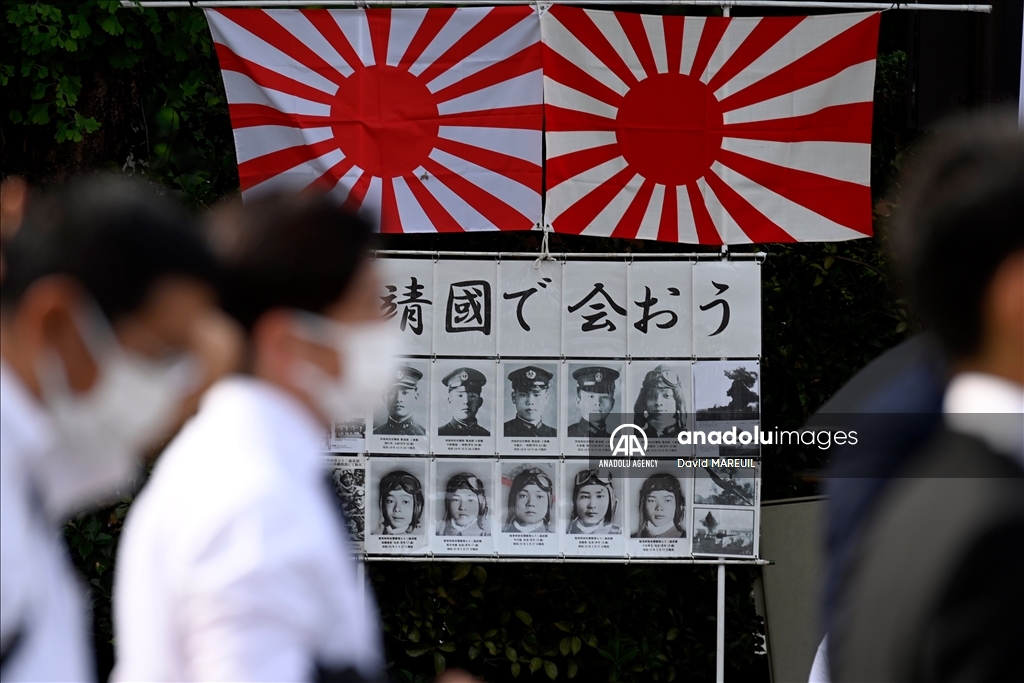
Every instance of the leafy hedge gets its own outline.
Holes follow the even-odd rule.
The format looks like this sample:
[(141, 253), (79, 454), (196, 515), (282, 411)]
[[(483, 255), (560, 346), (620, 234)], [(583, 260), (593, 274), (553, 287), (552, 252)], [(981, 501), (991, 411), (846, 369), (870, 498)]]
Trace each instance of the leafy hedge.
[[(198, 10), (116, 10), (116, 0), (90, 2), (19, 3), (5, 6), (0, 74), (4, 97), (0, 136), (0, 160), (4, 173), (20, 173), (42, 186), (93, 168), (118, 168), (154, 177), (197, 208), (238, 190), (237, 171), (223, 87), (204, 18)], [(369, 568), (384, 626), (391, 672), (398, 681), (425, 681), (444, 666), (459, 666), (491, 680), (664, 681), (711, 678), (713, 669), (715, 568), (702, 566), (587, 564), (471, 564), (373, 563)], [(914, 323), (905, 303), (894, 296), (885, 254), (887, 219), (892, 207), (883, 191), (890, 187), (910, 141), (904, 126), (906, 59), (900, 51), (878, 57), (873, 168), (876, 238), (849, 243), (770, 245), (763, 272), (763, 423), (788, 427), (801, 423), (860, 367), (902, 338)], [(74, 560), (92, 590), (98, 671), (103, 680), (112, 666), (110, 594), (118, 533), (131, 501), (126, 500), (113, 507), (76, 518), (64, 529)], [(767, 680), (767, 662), (750, 592), (757, 569), (741, 567), (728, 570), (727, 673), (730, 680)], [(814, 452), (766, 450), (762, 496), (766, 499), (812, 494), (814, 473), (823, 464)], [(528, 251), (540, 249), (537, 233), (507, 235), (416, 235), (382, 238), (383, 246), (393, 248)], [(552, 251), (678, 251), (672, 244), (560, 237), (552, 236)]]

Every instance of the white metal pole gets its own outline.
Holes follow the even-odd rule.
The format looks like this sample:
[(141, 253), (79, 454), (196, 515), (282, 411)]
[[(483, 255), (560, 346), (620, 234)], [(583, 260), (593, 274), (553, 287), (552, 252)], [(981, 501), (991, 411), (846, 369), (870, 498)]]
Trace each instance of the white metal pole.
[[(392, 7), (438, 5), (490, 6), (495, 5), (530, 5), (537, 0), (525, 0), (120, 0), (122, 7), (171, 8), (262, 7)], [(988, 4), (955, 4), (853, 1), (809, 0), (726, 0), (731, 6), (744, 7), (847, 10), (931, 10), (946, 11), (991, 12), (992, 6)], [(642, 0), (647, 5), (702, 6), (723, 6), (723, 0)], [(598, 6), (605, 5), (622, 6), (623, 0), (554, 0), (553, 4)]]
[(726, 565), (723, 563), (718, 565), (717, 609), (716, 630), (716, 674), (715, 679), (716, 683), (724, 683), (725, 649), (725, 587)]

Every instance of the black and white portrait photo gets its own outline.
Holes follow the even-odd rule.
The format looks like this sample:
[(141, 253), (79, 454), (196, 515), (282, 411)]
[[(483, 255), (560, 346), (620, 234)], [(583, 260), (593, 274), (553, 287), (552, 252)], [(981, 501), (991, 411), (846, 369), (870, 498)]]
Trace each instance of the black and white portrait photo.
[(431, 452), (443, 454), (468, 454), (491, 455), (495, 453), (494, 423), (495, 407), (495, 362), (486, 360), (439, 360), (433, 363), (433, 414), (431, 432)]
[(630, 555), (645, 557), (679, 557), (690, 555), (689, 531), (690, 517), (689, 501), (691, 484), (690, 474), (676, 467), (673, 461), (664, 461), (653, 471), (645, 476), (630, 477), (626, 483), (628, 491), (627, 527), (630, 535), (627, 546)]
[(623, 482), (616, 479), (611, 471), (603, 468), (592, 468), (587, 460), (566, 460), (563, 465), (564, 510), (564, 549), (567, 555), (622, 555), (625, 550), (623, 539), (623, 519), (621, 502)]
[(326, 456), (325, 461), (334, 493), (342, 510), (349, 539), (358, 549), (362, 549), (365, 538), (365, 485), (366, 481), (365, 458), (361, 456)]
[(428, 460), (415, 458), (379, 458), (369, 457), (367, 469), (367, 496), (369, 503), (366, 548), (368, 553), (401, 554), (425, 550), (427, 545), (427, 527), (428, 523), (427, 504)]
[(429, 438), (427, 432), (430, 394), (430, 362), (403, 358), (395, 368), (392, 381), (374, 408), (372, 433), (368, 439), (367, 449), (372, 453), (428, 453)]
[(558, 495), (558, 485), (557, 481), (558, 465), (556, 461), (528, 461), (506, 460), (500, 463), (501, 475), (501, 495), (503, 510), (501, 533), (498, 538), (497, 549), (500, 554), (533, 555), (552, 555), (557, 553)]
[(679, 445), (677, 439), (679, 433), (688, 429), (693, 419), (691, 364), (687, 361), (634, 361), (627, 366), (628, 382), (628, 395), (632, 401), (629, 407), (632, 423), (638, 426), (648, 436), (648, 453), (687, 455), (690, 451)]
[(432, 503), (434, 510), (433, 550), (438, 553), (457, 554), (480, 554), (489, 553), (493, 550), (494, 480), (495, 460), (457, 459), (436, 459), (434, 465), (434, 484), (432, 494)]
[(695, 492), (694, 496), (696, 504), (727, 506), (754, 506), (756, 501), (756, 468), (718, 467), (709, 467), (696, 470), (694, 481)]
[(694, 507), (693, 532), (693, 555), (734, 556), (754, 557), (754, 510), (748, 510)]
[(565, 382), (568, 389), (564, 398), (565, 425), (563, 444), (563, 453), (571, 455), (588, 455), (595, 445), (590, 440), (596, 440), (600, 448), (607, 450), (611, 432), (621, 423), (621, 416), (627, 409), (623, 407), (624, 363), (620, 361), (578, 361), (567, 363)]
[(557, 363), (532, 361), (516, 361), (506, 360), (500, 364), (500, 374), (503, 379), (500, 451), (506, 454), (558, 454), (559, 376)]

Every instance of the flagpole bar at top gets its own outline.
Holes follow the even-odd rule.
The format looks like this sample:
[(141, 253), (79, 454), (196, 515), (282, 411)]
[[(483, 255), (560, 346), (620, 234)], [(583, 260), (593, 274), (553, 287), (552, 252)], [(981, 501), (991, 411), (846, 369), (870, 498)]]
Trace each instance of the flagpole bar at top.
[[(291, 7), (355, 7), (362, 8), (370, 6), (393, 7), (436, 5), (484, 6), (505, 5), (537, 5), (537, 1), (519, 0), (313, 0), (202, 0), (121, 0), (121, 7), (166, 8), (215, 8), (238, 7), (248, 8)], [(952, 11), (990, 13), (993, 9), (991, 4), (953, 4), (919, 3), (895, 0), (891, 2), (830, 2), (826, 0), (638, 0), (637, 4), (728, 8), (735, 7), (788, 8), (799, 9), (882, 10), (900, 9), (905, 10)], [(623, 6), (625, 0), (558, 0), (542, 4), (601, 6), (606, 5)]]

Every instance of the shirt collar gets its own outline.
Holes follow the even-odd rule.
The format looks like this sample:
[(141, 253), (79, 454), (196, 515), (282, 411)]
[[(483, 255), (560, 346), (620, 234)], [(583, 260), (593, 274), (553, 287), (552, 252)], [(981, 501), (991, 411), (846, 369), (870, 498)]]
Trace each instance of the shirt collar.
[(1012, 381), (989, 374), (972, 372), (955, 375), (946, 389), (943, 408), (945, 423), (950, 430), (977, 438), (994, 451), (1011, 457), (1019, 466), (1024, 467), (1024, 387)]
[(285, 471), (292, 471), (296, 468), (318, 479), (322, 477), (322, 465), (320, 459), (320, 438), (326, 428), (319, 421), (309, 408), (296, 397), (283, 389), (265, 380), (248, 376), (235, 375), (221, 380), (212, 387), (203, 398), (201, 410), (216, 413), (222, 410), (250, 410), (253, 423), (262, 426), (269, 450), (276, 457), (282, 459)]
[(44, 407), (29, 391), (19, 376), (4, 361), (0, 360), (0, 402), (4, 437), (13, 447), (33, 460), (56, 446), (56, 440), (51, 420)]

